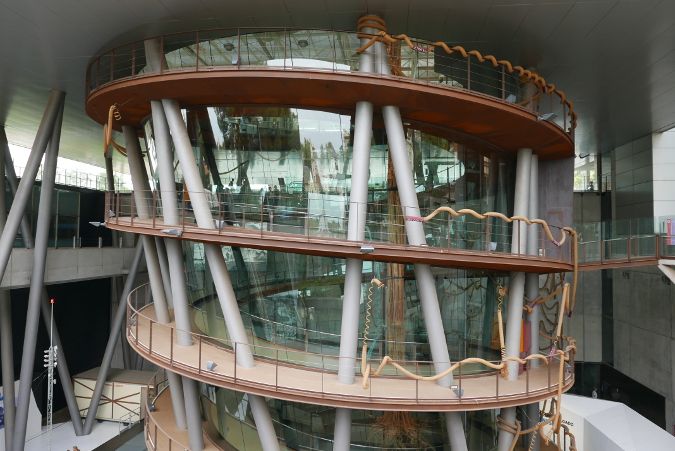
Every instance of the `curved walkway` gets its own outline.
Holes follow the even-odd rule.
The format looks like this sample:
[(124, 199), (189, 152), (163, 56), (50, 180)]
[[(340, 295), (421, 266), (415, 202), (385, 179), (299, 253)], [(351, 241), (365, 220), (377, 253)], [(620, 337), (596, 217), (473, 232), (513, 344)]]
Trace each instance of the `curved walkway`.
[[(449, 411), (478, 410), (527, 404), (555, 396), (558, 390), (558, 378), (559, 360), (549, 357), (550, 364), (534, 368), (530, 366), (514, 381), (508, 381), (495, 372), (468, 377), (461, 377), (461, 368), (457, 373), (455, 390), (444, 388), (432, 382), (396, 377), (371, 377), (368, 388), (362, 388), (362, 378), (357, 376), (353, 385), (339, 384), (334, 368), (336, 357), (301, 352), (295, 349), (267, 348), (256, 345), (247, 345), (258, 358), (254, 368), (244, 368), (235, 364), (234, 357), (239, 345), (192, 333), (193, 342), (192, 346), (178, 346), (175, 341), (176, 332), (174, 323), (163, 325), (156, 322), (153, 305), (149, 305), (137, 310), (131, 306), (131, 295), (128, 307), (127, 338), (132, 347), (144, 358), (159, 366), (196, 380), (218, 386), (268, 397), (306, 403), (366, 410)], [(297, 365), (297, 359), (321, 359), (322, 367), (315, 369)], [(562, 390), (566, 391), (574, 384), (574, 373), (566, 369)], [(403, 362), (409, 366), (416, 362)]]
[[(189, 450), (189, 442), (187, 430), (181, 430), (177, 428), (172, 408), (169, 391), (165, 390), (156, 397), (154, 404), (154, 410), (145, 407), (146, 414), (145, 415), (144, 436), (146, 445), (149, 451), (179, 450)], [(209, 439), (207, 434), (204, 434), (204, 451), (220, 451), (220, 448), (214, 445)]]
[(360, 243), (347, 240), (313, 235), (314, 230), (301, 234), (265, 230), (265, 226), (255, 229), (236, 226), (224, 226), (219, 229), (203, 229), (194, 224), (184, 223), (179, 226), (165, 225), (162, 217), (150, 219), (140, 219), (136, 217), (115, 217), (107, 218), (106, 226), (112, 230), (170, 238), (177, 237), (192, 241), (239, 247), (331, 257), (399, 263), (420, 263), (441, 267), (464, 268), (541, 273), (564, 272), (573, 271), (573, 264), (564, 260), (535, 256), (423, 246), (400, 245), (377, 242)]

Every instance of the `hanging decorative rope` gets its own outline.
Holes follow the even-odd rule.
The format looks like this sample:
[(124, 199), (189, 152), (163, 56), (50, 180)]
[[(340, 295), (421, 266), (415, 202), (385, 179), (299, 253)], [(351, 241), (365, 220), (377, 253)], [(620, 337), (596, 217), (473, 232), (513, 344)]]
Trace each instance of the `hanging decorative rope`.
[(126, 149), (122, 146), (115, 142), (112, 136), (113, 126), (113, 119), (117, 121), (121, 121), (122, 117), (117, 104), (112, 104), (109, 109), (107, 123), (103, 125), (104, 141), (104, 153), (107, 157), (111, 146), (120, 153), (126, 157)]

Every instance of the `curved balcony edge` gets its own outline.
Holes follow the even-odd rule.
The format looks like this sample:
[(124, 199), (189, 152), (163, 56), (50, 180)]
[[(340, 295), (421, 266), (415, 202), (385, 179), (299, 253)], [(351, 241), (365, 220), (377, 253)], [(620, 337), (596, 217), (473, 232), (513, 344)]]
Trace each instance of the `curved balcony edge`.
[[(131, 294), (128, 303), (127, 339), (133, 349), (144, 358), (158, 366), (195, 380), (220, 387), (282, 400), (327, 406), (367, 410), (444, 411), (464, 411), (511, 407), (540, 401), (557, 395), (559, 391), (566, 392), (574, 383), (573, 364), (565, 363), (554, 357), (547, 357), (548, 364), (536, 367), (528, 363), (515, 381), (506, 380), (496, 371), (485, 375), (466, 377), (458, 376), (452, 389), (439, 386), (435, 382), (397, 377), (371, 377), (367, 388), (363, 388), (361, 376), (356, 376), (354, 385), (339, 384), (336, 373), (326, 371), (325, 359), (335, 360), (335, 356), (322, 356), (322, 369), (314, 369), (294, 364), (283, 357), (284, 348), (269, 348), (248, 344), (242, 345), (268, 357), (257, 358), (255, 368), (244, 368), (234, 363), (239, 344), (231, 343), (224, 345), (224, 341), (192, 333), (192, 346), (180, 346), (175, 343), (175, 324), (158, 324), (152, 317), (152, 304), (138, 310), (131, 305)], [(562, 387), (557, 381), (562, 374)], [(302, 354), (294, 349), (293, 354)]]

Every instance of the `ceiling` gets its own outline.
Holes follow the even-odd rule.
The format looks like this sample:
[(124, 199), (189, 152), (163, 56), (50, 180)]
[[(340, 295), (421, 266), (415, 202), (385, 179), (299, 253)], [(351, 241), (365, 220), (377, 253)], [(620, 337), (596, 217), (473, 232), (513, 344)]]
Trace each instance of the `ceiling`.
[(496, 55), (527, 67), (533, 67), (567, 93), (574, 103), (580, 119), (577, 135), (577, 153), (596, 153), (622, 144), (636, 137), (675, 126), (675, 0), (364, 0), (190, 0), (57, 0), (0, 0), (0, 124), (4, 123), (10, 142), (30, 147), (50, 88), (61, 89), (68, 92), (61, 148), (61, 156), (102, 166), (101, 128), (84, 114), (84, 79), (87, 62), (100, 51), (118, 44), (171, 31), (240, 26), (280, 26), (353, 30), (358, 17), (365, 13), (377, 13), (386, 20), (389, 31), (432, 40), (442, 40)]

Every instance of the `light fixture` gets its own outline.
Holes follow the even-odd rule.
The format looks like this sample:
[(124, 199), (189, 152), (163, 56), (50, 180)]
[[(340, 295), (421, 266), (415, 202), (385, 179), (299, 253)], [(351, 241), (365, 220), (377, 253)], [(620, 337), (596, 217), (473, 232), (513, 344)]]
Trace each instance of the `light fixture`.
[(516, 96), (514, 94), (510, 94), (506, 97), (505, 101), (509, 103), (515, 103), (516, 101)]
[(106, 223), (105, 222), (93, 221), (89, 221), (89, 225), (90, 224), (95, 227), (106, 227)]
[(463, 396), (464, 392), (464, 390), (459, 388), (459, 386), (457, 385), (451, 385), (450, 387), (457, 397), (461, 398)]
[(375, 249), (374, 246), (365, 244), (363, 245), (361, 245), (360, 250), (361, 253), (368, 254), (373, 253)]
[(558, 116), (557, 115), (556, 113), (546, 113), (537, 117), (537, 120), (542, 121), (548, 121), (553, 119)]
[(309, 42), (305, 39), (301, 39), (297, 41), (297, 45), (301, 48), (306, 48), (309, 44)]
[(115, 217), (116, 215), (114, 211), (113, 210), (109, 210), (108, 213), (108, 217)]
[(230, 51), (234, 50), (234, 44), (228, 42), (224, 44), (224, 48), (226, 51)]
[(208, 360), (206, 363), (206, 369), (209, 371), (214, 371), (214, 370), (217, 365), (215, 362)]
[(173, 228), (171, 229), (162, 229), (161, 232), (166, 234), (178, 237), (182, 236), (182, 230)]

